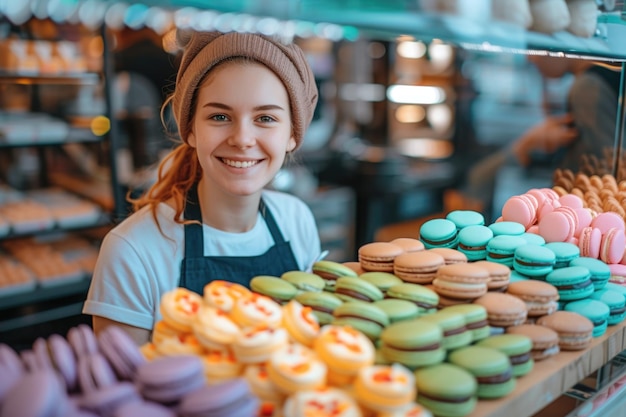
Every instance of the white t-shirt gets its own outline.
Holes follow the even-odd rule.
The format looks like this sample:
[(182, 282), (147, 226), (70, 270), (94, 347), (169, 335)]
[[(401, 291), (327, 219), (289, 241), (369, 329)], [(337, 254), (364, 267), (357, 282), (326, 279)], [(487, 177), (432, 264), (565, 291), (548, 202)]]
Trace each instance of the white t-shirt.
[[(91, 284), (83, 310), (83, 314), (96, 315), (144, 329), (152, 329), (155, 322), (161, 319), (159, 308), (161, 296), (179, 285), (181, 262), (184, 257), (184, 226), (174, 221), (174, 209), (163, 203), (158, 206), (157, 215), (163, 234), (159, 230), (148, 207), (144, 207), (124, 220), (107, 234), (102, 243)], [(285, 240), (289, 242), (299, 269), (308, 271), (321, 252), (319, 237), (314, 217), (308, 206), (295, 196), (280, 192), (265, 190), (263, 194), (264, 202), (273, 215)], [(253, 230), (242, 233), (228, 233), (203, 224), (204, 256), (254, 256), (263, 254), (275, 243), (260, 212)]]

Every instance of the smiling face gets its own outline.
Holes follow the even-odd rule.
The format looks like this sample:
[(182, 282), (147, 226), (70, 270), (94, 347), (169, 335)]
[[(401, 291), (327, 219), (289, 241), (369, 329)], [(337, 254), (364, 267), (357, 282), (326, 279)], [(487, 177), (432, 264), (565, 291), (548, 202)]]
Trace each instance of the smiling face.
[(287, 152), (295, 148), (296, 142), (292, 134), (289, 97), (280, 79), (269, 68), (257, 63), (235, 61), (225, 63), (214, 69), (200, 86), (195, 106), (195, 113), (188, 142), (196, 151), (203, 173), (202, 181), (211, 193), (222, 193), (232, 196), (249, 196), (260, 192), (274, 177), (283, 164)]

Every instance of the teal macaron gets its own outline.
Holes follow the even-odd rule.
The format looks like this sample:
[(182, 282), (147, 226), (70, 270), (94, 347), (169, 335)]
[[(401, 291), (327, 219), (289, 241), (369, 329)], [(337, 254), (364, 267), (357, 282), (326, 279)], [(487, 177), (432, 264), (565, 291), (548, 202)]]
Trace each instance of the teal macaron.
[(617, 324), (623, 321), (626, 316), (626, 296), (618, 291), (605, 288), (603, 289), (594, 291), (590, 298), (603, 302), (609, 307), (609, 313), (608, 324), (609, 326)]
[(520, 235), (520, 236), (526, 240), (528, 244), (545, 245), (546, 242), (544, 238), (540, 235), (536, 233), (526, 232)]
[(435, 247), (456, 248), (458, 244), (458, 232), (456, 224), (450, 220), (438, 218), (428, 220), (422, 224), (419, 230), (419, 239), (424, 245), (426, 249), (437, 248)]
[(325, 325), (331, 323), (334, 317), (333, 314), (334, 310), (339, 306), (343, 304), (343, 301), (332, 293), (324, 292), (309, 292), (311, 291), (299, 293), (293, 298), (304, 306), (311, 308), (313, 313), (316, 317), (321, 325)]
[(447, 361), (461, 367), (473, 374), (477, 379), (478, 386), (477, 393), (478, 398), (487, 399), (492, 399), (504, 397), (512, 392), (516, 385), (516, 381), (513, 375), (513, 369), (509, 357), (504, 353), (494, 348), (476, 345), (472, 345), (449, 352)]
[(334, 318), (330, 324), (341, 326), (345, 325), (350, 326), (366, 335), (373, 342), (377, 341), (380, 336), (383, 329), (389, 325), (389, 318), (384, 311), (372, 303), (368, 303), (353, 301), (348, 301), (337, 307), (333, 313)]
[(439, 303), (439, 296), (435, 291), (418, 284), (405, 282), (391, 287), (387, 290), (386, 298), (407, 300), (413, 302), (419, 309), (420, 315), (429, 314), (435, 312)]
[(589, 269), (581, 266), (570, 266), (556, 269), (545, 276), (545, 281), (555, 286), (559, 292), (559, 301), (570, 301), (583, 299), (591, 295), (594, 291), (594, 287), (591, 279), (591, 275)]
[(480, 225), (485, 225), (485, 219), (482, 213), (472, 210), (452, 210), (446, 215), (446, 219), (454, 222), (458, 230), (462, 229), (469, 226)]
[(516, 248), (514, 255), (513, 268), (520, 273), (526, 276), (533, 277), (542, 277), (553, 271), (556, 258), (554, 252), (545, 246), (532, 244), (525, 244)]
[(601, 301), (590, 298), (569, 302), (564, 306), (564, 310), (577, 313), (589, 319), (594, 325), (592, 336), (597, 337), (601, 336), (605, 333), (607, 329), (610, 310), (607, 304)]
[(468, 303), (470, 304), (459, 304), (446, 307), (439, 311), (448, 311), (457, 312), (463, 314), (465, 321), (466, 328), (469, 330), (472, 336), (472, 343), (483, 339), (489, 336), (491, 331), (488, 322), (488, 314), (486, 308), (481, 305)]
[(252, 278), (250, 282), (250, 287), (253, 292), (269, 297), (277, 302), (281, 304), (285, 304), (295, 297), (299, 290), (294, 285), (289, 282), (284, 280), (279, 277), (267, 275), (260, 275)]
[(520, 377), (527, 374), (533, 369), (534, 363), (532, 356), (532, 351), (533, 343), (531, 338), (527, 336), (519, 334), (508, 333), (504, 334), (493, 335), (478, 342), (476, 345), (494, 348), (506, 354), (509, 358), (512, 366), (513, 376)]
[(399, 299), (385, 299), (374, 302), (373, 304), (385, 312), (389, 318), (390, 323), (394, 323), (400, 321), (413, 319), (419, 317), (419, 307), (411, 301)]
[(416, 318), (418, 319), (397, 322), (390, 325), (384, 329), (380, 336), (382, 353), (388, 360), (402, 364), (410, 369), (414, 369), (443, 362), (445, 358), (446, 352), (442, 344), (443, 336), (443, 332), (440, 327), (436, 324)]
[(598, 259), (590, 257), (579, 257), (572, 260), (569, 264), (569, 266), (579, 266), (586, 267), (590, 272), (593, 285), (596, 291), (604, 288), (609, 281), (611, 276), (611, 271), (609, 266), (604, 262)]
[(417, 392), (417, 402), (437, 416), (452, 417), (460, 417), (470, 415), (475, 409), (477, 402), (477, 385), (476, 378), (469, 372), (463, 368), (449, 363), (443, 363), (421, 368), (415, 371), (415, 377)]
[(520, 246), (527, 244), (526, 240), (519, 236), (505, 235), (496, 235), (488, 242), (486, 260), (503, 264), (513, 269), (514, 254), (516, 249)]
[(468, 261), (486, 260), (487, 250), (487, 244), (494, 236), (492, 231), (489, 227), (482, 225), (473, 225), (471, 226), (467, 226), (461, 229), (458, 234), (458, 250), (466, 255)]
[(523, 224), (517, 222), (511, 221), (501, 221), (492, 223), (488, 227), (491, 229), (495, 236), (505, 235), (506, 236), (520, 236), (524, 234), (526, 230)]
[(403, 283), (402, 279), (391, 273), (385, 272), (365, 272), (361, 274), (360, 273), (359, 278), (370, 283), (374, 285), (378, 288), (385, 294), (389, 288), (395, 285)]
[(369, 303), (383, 299), (384, 295), (382, 291), (378, 287), (371, 283), (358, 277), (341, 277), (337, 279), (335, 287), (335, 295), (345, 301), (352, 301), (367, 302)]
[(545, 246), (553, 251), (555, 255), (555, 262), (554, 269), (560, 268), (567, 267), (572, 261), (580, 256), (580, 250), (578, 246), (572, 243), (568, 242), (550, 242), (545, 244)]
[(324, 290), (326, 284), (323, 278), (315, 274), (303, 271), (294, 270), (292, 271), (288, 271), (282, 274), (281, 278), (289, 282), (297, 288), (299, 292), (303, 292), (310, 291), (319, 292)]
[(462, 313), (451, 310), (447, 310), (444, 308), (434, 313), (420, 317), (419, 320), (425, 320), (437, 324), (441, 329), (443, 333), (442, 345), (448, 351), (469, 345), (473, 339), (471, 331), (467, 329), (464, 316)]

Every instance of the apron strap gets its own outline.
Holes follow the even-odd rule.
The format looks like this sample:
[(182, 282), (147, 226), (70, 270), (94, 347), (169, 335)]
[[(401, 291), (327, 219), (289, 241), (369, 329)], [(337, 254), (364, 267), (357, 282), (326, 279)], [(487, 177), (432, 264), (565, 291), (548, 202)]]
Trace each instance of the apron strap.
[(276, 245), (277, 244), (284, 243), (284, 238), (278, 226), (272, 213), (266, 206), (263, 199), (261, 197), (259, 208), (269, 230)]

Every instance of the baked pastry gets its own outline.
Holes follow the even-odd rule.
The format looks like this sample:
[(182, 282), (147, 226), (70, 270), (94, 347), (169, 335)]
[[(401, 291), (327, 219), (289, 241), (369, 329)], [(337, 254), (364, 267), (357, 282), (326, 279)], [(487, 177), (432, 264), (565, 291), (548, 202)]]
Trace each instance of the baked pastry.
[(571, 21), (570, 13), (565, 0), (529, 0), (530, 8), (533, 20), (530, 30), (550, 34), (564, 30), (570, 25)]
[(575, 35), (588, 38), (594, 35), (596, 29), (598, 13), (598, 9), (595, 0), (567, 0), (567, 5), (571, 19), (570, 23), (566, 30)]
[(496, 20), (508, 22), (524, 28), (530, 28), (533, 22), (533, 18), (530, 9), (529, 0), (499, 0), (491, 2), (492, 7), (491, 11), (493, 20)]

